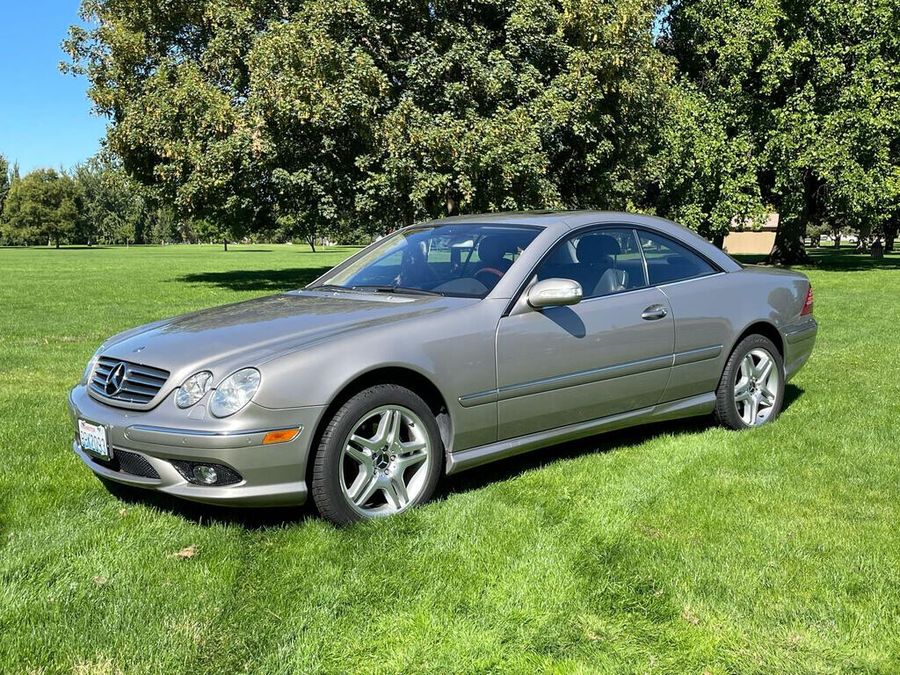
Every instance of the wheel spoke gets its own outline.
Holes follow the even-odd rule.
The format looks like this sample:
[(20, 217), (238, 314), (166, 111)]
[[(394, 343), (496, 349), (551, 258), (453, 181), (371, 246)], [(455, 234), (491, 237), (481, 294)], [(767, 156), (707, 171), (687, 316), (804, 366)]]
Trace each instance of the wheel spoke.
[(761, 383), (767, 381), (773, 371), (774, 361), (770, 357), (766, 356), (764, 362), (761, 360), (757, 367), (757, 381)]
[(406, 486), (403, 481), (402, 475), (398, 474), (391, 477), (390, 481), (383, 486), (383, 490), (388, 501), (394, 509), (399, 510), (405, 507), (408, 503), (409, 499)]
[(749, 399), (750, 416), (749, 425), (755, 425), (759, 410), (759, 397), (754, 396)]
[(735, 402), (746, 401), (750, 395), (750, 383), (749, 379), (744, 379), (742, 378), (735, 387), (734, 396)]
[(749, 381), (753, 373), (754, 365), (751, 354), (747, 354), (742, 360), (740, 366), (740, 381)]
[(382, 414), (379, 420), (375, 436), (370, 440), (373, 444), (379, 447), (383, 446), (388, 440), (389, 432), (394, 413), (394, 410), (385, 410)]
[[(353, 459), (362, 465), (367, 466), (371, 466), (371, 457), (370, 455), (348, 443), (346, 447), (346, 453)], [(373, 449), (369, 444), (368, 440), (353, 436), (350, 439), (351, 442), (362, 446), (371, 452)]]
[(399, 442), (400, 436), (400, 427), (402, 420), (402, 413), (397, 410), (392, 410), (387, 413), (390, 417), (388, 425), (387, 435), (385, 439), (388, 444), (395, 444)]
[(377, 486), (377, 478), (374, 472), (369, 467), (361, 466), (357, 477), (347, 491), (352, 501), (359, 506), (360, 506), (370, 499)]
[(395, 465), (398, 472), (402, 474), (409, 467), (414, 466), (423, 462), (427, 459), (427, 452), (423, 449), (417, 449), (408, 454), (398, 456), (395, 461)]
[[(375, 439), (367, 439), (353, 433), (349, 439), (349, 442), (373, 452), (377, 450), (380, 446)], [(348, 445), (348, 452), (352, 446)]]

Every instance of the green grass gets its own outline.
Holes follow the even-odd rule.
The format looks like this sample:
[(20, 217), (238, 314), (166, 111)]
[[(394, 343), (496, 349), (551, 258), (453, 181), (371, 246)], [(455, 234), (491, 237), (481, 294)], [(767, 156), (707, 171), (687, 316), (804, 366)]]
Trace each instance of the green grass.
[[(737, 434), (692, 421), (627, 431), (525, 456), (445, 481), (435, 502), (398, 518), (337, 530), (302, 509), (267, 512), (223, 511), (158, 500), (124, 501), (108, 493), (71, 452), (65, 397), (97, 343), (118, 330), (172, 314), (300, 285), (351, 252), (337, 248), (314, 254), (298, 247), (180, 247), (84, 250), (0, 249), (0, 672), (101, 672), (498, 671), (787, 672), (832, 671), (898, 672), (900, 662), (900, 257), (874, 264), (864, 256), (824, 254), (812, 277), (821, 329), (816, 351), (789, 391), (790, 404), (776, 425)], [(172, 554), (195, 545), (195, 556), (181, 560)]]

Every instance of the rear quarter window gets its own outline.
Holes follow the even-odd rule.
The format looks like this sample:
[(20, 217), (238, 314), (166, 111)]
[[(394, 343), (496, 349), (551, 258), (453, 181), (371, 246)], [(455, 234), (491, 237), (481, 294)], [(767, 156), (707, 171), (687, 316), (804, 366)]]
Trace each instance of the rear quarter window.
[(661, 235), (654, 233), (639, 231), (639, 238), (644, 256), (646, 260), (650, 285), (657, 285), (714, 274), (718, 271), (705, 259), (687, 247)]

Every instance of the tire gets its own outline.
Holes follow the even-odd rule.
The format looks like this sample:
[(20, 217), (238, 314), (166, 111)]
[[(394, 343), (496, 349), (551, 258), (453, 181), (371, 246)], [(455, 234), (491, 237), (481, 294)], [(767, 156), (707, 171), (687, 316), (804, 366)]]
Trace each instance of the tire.
[(311, 485), (314, 504), (323, 517), (338, 525), (392, 515), (405, 511), (427, 501), (433, 493), (443, 469), (444, 449), (436, 419), (428, 405), (415, 393), (401, 386), (385, 384), (365, 389), (346, 401), (334, 414), (321, 436), (314, 459)]
[[(777, 418), (783, 406), (785, 381), (783, 359), (772, 341), (758, 333), (746, 337), (734, 348), (726, 364), (717, 390), (715, 416), (719, 424), (737, 430), (760, 426)], [(764, 356), (771, 360), (771, 370), (765, 373)]]

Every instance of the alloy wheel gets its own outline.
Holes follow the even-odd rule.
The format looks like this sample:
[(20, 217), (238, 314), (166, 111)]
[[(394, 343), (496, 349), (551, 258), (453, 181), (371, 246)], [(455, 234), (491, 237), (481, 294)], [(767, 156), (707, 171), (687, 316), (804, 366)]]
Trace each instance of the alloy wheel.
[(417, 415), (406, 407), (388, 404), (364, 414), (354, 425), (344, 444), (340, 465), (340, 486), (349, 503), (357, 512), (366, 517), (376, 517), (394, 514), (404, 510), (417, 499), (425, 488), (430, 464), (432, 460), (432, 448), (425, 426)]
[(748, 426), (757, 426), (766, 422), (771, 416), (776, 404), (780, 383), (780, 374), (774, 358), (765, 348), (755, 348), (746, 354), (741, 361), (734, 386), (734, 401), (737, 412), (743, 422)]

